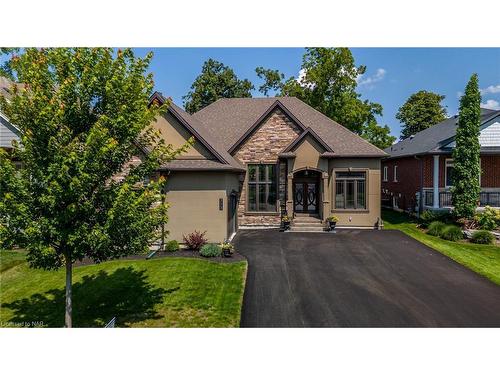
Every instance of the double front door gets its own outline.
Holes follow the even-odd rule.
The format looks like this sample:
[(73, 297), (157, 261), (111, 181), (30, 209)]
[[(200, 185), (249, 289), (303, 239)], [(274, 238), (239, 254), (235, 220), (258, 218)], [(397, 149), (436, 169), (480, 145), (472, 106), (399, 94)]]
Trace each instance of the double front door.
[(293, 182), (294, 206), (294, 212), (299, 213), (318, 213), (318, 197), (319, 191), (318, 187), (319, 185), (317, 181), (310, 180), (308, 181), (303, 181), (299, 180)]

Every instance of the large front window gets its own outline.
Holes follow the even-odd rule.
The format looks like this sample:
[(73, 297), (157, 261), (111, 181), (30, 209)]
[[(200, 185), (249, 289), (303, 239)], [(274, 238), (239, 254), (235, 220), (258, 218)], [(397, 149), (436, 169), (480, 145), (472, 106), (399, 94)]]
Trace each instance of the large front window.
[(277, 185), (276, 164), (248, 164), (248, 211), (257, 212), (276, 212), (277, 208), (276, 204), (277, 198)]
[(366, 209), (366, 172), (336, 172), (335, 177), (335, 209)]

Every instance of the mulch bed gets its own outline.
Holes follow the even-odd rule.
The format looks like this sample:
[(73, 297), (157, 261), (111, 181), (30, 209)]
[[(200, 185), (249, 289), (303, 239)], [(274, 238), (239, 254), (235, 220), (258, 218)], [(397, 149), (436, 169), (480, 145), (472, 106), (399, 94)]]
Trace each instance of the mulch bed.
[[(154, 256), (149, 259), (155, 259), (164, 257), (191, 258), (196, 258), (211, 261), (217, 263), (230, 263), (242, 261), (246, 261), (246, 258), (242, 255), (238, 253), (234, 253), (231, 257), (227, 258), (223, 257), (215, 257), (207, 258), (200, 255), (198, 251), (186, 250), (182, 249), (175, 252), (171, 252), (157, 251)], [(141, 254), (136, 254), (120, 258), (120, 260), (145, 260), (150, 253), (145, 253)], [(86, 265), (96, 264), (94, 261), (88, 258), (84, 258), (82, 261), (78, 261), (74, 263), (75, 267)]]

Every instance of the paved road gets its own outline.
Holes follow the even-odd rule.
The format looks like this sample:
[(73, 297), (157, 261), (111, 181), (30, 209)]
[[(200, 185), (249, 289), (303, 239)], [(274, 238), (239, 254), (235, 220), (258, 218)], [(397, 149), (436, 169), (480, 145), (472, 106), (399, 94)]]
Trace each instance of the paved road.
[(500, 287), (398, 231), (340, 230), (335, 234), (325, 233), (281, 233), (276, 230), (242, 230), (235, 237), (236, 248), (250, 261), (244, 300), (241, 326), (246, 327), (500, 327)]

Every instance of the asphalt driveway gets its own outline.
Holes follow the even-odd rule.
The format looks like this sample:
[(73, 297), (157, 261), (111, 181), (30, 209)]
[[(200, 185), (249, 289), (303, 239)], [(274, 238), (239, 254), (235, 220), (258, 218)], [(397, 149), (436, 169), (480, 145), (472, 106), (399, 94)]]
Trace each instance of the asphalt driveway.
[(335, 234), (327, 233), (281, 233), (276, 230), (242, 230), (234, 237), (237, 250), (248, 259), (249, 267), (244, 299), (241, 326), (246, 327), (500, 327), (500, 287), (413, 239), (398, 231), (340, 230)]

